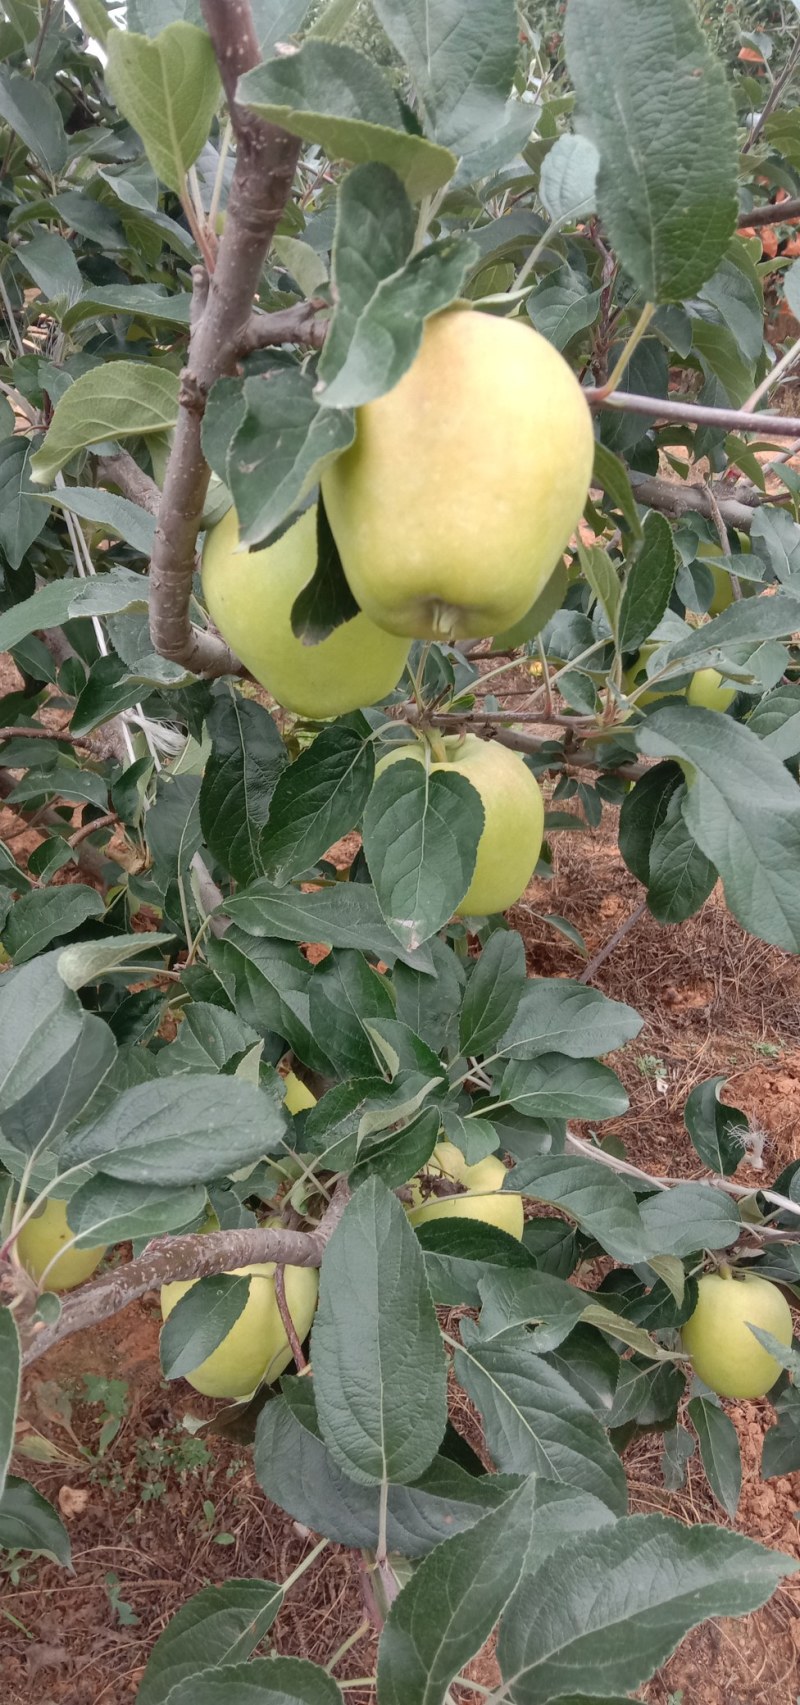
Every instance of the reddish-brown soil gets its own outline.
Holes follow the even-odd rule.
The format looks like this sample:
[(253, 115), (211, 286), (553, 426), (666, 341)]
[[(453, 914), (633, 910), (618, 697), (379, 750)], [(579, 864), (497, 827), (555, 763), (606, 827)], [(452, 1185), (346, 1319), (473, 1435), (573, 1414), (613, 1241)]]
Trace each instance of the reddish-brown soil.
[[(72, 1538), (75, 1572), (71, 1577), (47, 1561), (23, 1562), (1, 1596), (0, 1645), (6, 1705), (119, 1705), (133, 1697), (152, 1643), (182, 1602), (206, 1583), (234, 1576), (281, 1580), (314, 1542), (263, 1497), (254, 1478), (249, 1450), (232, 1439), (185, 1430), (184, 1416), (208, 1416), (213, 1408), (183, 1384), (167, 1386), (159, 1372), (157, 1304), (153, 1297), (84, 1338), (70, 1339), (33, 1367), (26, 1383), (18, 1466), (60, 1507)], [(728, 1077), (728, 1099), (747, 1110), (763, 1135), (763, 1170), (744, 1162), (737, 1177), (752, 1185), (773, 1176), (800, 1152), (800, 962), (743, 934), (715, 893), (695, 920), (665, 929), (644, 914), (593, 978), (597, 987), (636, 1006), (646, 1018), (642, 1034), (613, 1061), (630, 1092), (632, 1110), (612, 1127), (638, 1165), (672, 1178), (698, 1176), (703, 1171), (682, 1125), (685, 1097), (696, 1082), (718, 1072)], [(760, 1613), (740, 1621), (710, 1623), (694, 1633), (639, 1697), (650, 1705), (795, 1705), (800, 1694), (800, 1587), (790, 1581)], [(531, 974), (578, 976), (586, 961), (542, 916), (554, 912), (578, 927), (593, 955), (640, 902), (641, 890), (618, 859), (612, 812), (597, 833), (556, 834), (553, 881), (534, 883), (510, 919), (524, 937)], [(331, 1547), (291, 1594), (273, 1631), (276, 1648), (326, 1662), (365, 1617), (357, 1560)], [(762, 1483), (759, 1474), (762, 1439), (773, 1413), (767, 1401), (728, 1405), (741, 1440), (745, 1478), (735, 1530), (800, 1557), (800, 1475)], [(627, 1457), (633, 1509), (665, 1511), (686, 1522), (726, 1521), (693, 1459), (682, 1491), (666, 1493), (660, 1469), (661, 1442), (656, 1436), (633, 1445)], [(85, 1374), (124, 1383), (125, 1414), (115, 1440), (99, 1455), (103, 1404), (86, 1402)], [(374, 1666), (374, 1638), (365, 1634), (336, 1668), (339, 1680), (368, 1674)], [(486, 1686), (497, 1680), (490, 1649), (471, 1671)], [(370, 1689), (347, 1693), (354, 1705), (373, 1705)], [(20, 828), (0, 813), (0, 833)], [(21, 836), (14, 852), (29, 850)]]

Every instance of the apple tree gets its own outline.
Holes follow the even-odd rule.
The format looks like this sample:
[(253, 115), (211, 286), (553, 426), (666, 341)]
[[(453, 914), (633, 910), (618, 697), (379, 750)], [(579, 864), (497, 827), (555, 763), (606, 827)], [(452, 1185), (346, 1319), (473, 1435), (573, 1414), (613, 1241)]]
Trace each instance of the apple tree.
[[(736, 1180), (748, 1126), (715, 1077), (694, 1088), (684, 1116), (704, 1174), (696, 1183), (653, 1177), (601, 1141), (628, 1101), (609, 1058), (639, 1033), (640, 1015), (581, 979), (527, 976), (523, 942), (503, 915), (549, 861), (552, 836), (619, 806), (619, 849), (655, 919), (673, 925), (694, 916), (717, 883), (743, 929), (788, 951), (800, 950), (800, 481), (790, 462), (800, 420), (768, 408), (800, 344), (778, 359), (764, 337), (769, 303), (800, 309), (792, 220), (800, 216), (800, 109), (793, 105), (800, 27), (761, 21), (744, 62), (711, 8), (680, 0), (569, 0), (565, 19), (531, 0), (155, 0), (4, 0), (0, 14), (0, 640), (22, 680), (2, 700), (0, 794), (33, 851), (0, 842), (0, 1159), (4, 1205), (0, 1273), (0, 1544), (70, 1560), (58, 1515), (10, 1464), (21, 1370), (60, 1342), (161, 1290), (163, 1375), (243, 1405), (262, 1493), (318, 1537), (291, 1581), (233, 1580), (190, 1599), (152, 1649), (139, 1705), (333, 1705), (347, 1697), (332, 1663), (259, 1655), (284, 1595), (329, 1543), (365, 1554), (365, 1593), (379, 1636), (378, 1705), (435, 1705), (487, 1695), (462, 1672), (497, 1628), (497, 1705), (621, 1699), (643, 1684), (697, 1621), (756, 1609), (796, 1564), (726, 1528), (629, 1515), (623, 1449), (645, 1430), (661, 1430), (671, 1468), (697, 1449), (721, 1510), (735, 1514), (741, 1477), (736, 1433), (719, 1397), (773, 1393), (763, 1475), (800, 1468), (800, 1405), (788, 1299), (799, 1294), (800, 1162), (757, 1190)], [(450, 1379), (481, 1415), (490, 1473), (447, 1419)], [(528, 668), (531, 708), (515, 714), (503, 677)]]

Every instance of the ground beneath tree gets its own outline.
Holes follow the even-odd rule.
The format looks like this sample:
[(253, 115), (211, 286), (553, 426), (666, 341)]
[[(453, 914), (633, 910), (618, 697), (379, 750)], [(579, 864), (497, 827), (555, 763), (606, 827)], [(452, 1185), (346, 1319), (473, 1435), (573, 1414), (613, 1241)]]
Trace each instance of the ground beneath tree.
[[(134, 1698), (152, 1644), (181, 1603), (204, 1585), (234, 1576), (283, 1580), (315, 1542), (264, 1498), (255, 1480), (249, 1448), (237, 1439), (191, 1430), (193, 1417), (210, 1417), (215, 1408), (182, 1383), (166, 1385), (159, 1371), (157, 1298), (133, 1306), (86, 1338), (72, 1338), (34, 1366), (26, 1382), (17, 1467), (59, 1506), (72, 1538), (75, 1572), (71, 1577), (49, 1562), (17, 1560), (1, 1598), (0, 1641), (5, 1705), (121, 1705)], [(698, 1177), (702, 1170), (683, 1127), (682, 1108), (693, 1084), (718, 1072), (728, 1078), (727, 1099), (747, 1110), (761, 1136), (736, 1178), (757, 1185), (800, 1153), (800, 960), (769, 948), (741, 931), (715, 893), (695, 920), (664, 929), (645, 914), (595, 975), (595, 986), (636, 1006), (646, 1019), (642, 1034), (613, 1060), (631, 1095), (631, 1111), (610, 1126), (637, 1165), (669, 1177)], [(638, 1697), (652, 1705), (797, 1705), (800, 1650), (800, 1586), (790, 1582), (759, 1613), (741, 1621), (714, 1622), (697, 1631)], [(619, 862), (612, 812), (599, 831), (554, 835), (554, 880), (534, 883), (509, 919), (524, 937), (531, 974), (578, 977), (586, 961), (544, 917), (556, 913), (578, 928), (592, 955), (638, 905), (642, 890)], [(697, 1462), (690, 1462), (685, 1488), (669, 1494), (662, 1483), (659, 1436), (639, 1441), (626, 1455), (634, 1510), (666, 1512), (686, 1522), (715, 1521), (800, 1557), (800, 1475), (760, 1483), (762, 1438), (773, 1417), (767, 1400), (727, 1406), (743, 1445), (744, 1483), (739, 1511), (732, 1525), (714, 1503)], [(272, 1632), (276, 1649), (325, 1663), (365, 1619), (358, 1561), (332, 1545), (291, 1593)], [(374, 1666), (374, 1641), (369, 1633), (350, 1649), (335, 1671), (339, 1681), (368, 1674)], [(489, 1686), (498, 1679), (489, 1650), (472, 1667), (474, 1678)], [(373, 1705), (369, 1688), (346, 1692), (351, 1705)], [(459, 1705), (480, 1697), (462, 1690)]]

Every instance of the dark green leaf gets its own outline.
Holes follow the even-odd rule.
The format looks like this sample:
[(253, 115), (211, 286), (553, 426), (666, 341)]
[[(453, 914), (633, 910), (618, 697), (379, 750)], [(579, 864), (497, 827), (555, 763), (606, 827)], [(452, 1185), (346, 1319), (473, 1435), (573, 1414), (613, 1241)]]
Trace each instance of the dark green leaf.
[(3, 65), (0, 69), (0, 114), (50, 175), (55, 176), (61, 172), (67, 157), (68, 143), (61, 114), (53, 95), (41, 82)]
[(51, 1505), (25, 1480), (12, 1476), (8, 1476), (0, 1503), (0, 1546), (11, 1550), (20, 1549), (49, 1557), (69, 1570), (72, 1566), (70, 1541), (65, 1527)]
[(678, 563), (670, 525), (664, 516), (651, 511), (644, 524), (642, 548), (627, 578), (621, 604), (619, 622), (619, 645), (623, 652), (636, 650), (654, 631), (666, 612), (673, 586)]
[(423, 972), (432, 972), (432, 963), (428, 949), (405, 950), (385, 924), (372, 888), (364, 884), (337, 884), (333, 887), (309, 893), (280, 889), (264, 881), (251, 884), (249, 890), (226, 901), (226, 913), (249, 934), (296, 942), (321, 942), (332, 947), (350, 947), (372, 954), (390, 964), (399, 959)]
[(335, 1681), (320, 1667), (303, 1659), (273, 1656), (269, 1658), (257, 1658), (247, 1663), (224, 1665), (193, 1674), (172, 1689), (168, 1705), (343, 1705), (343, 1697)]
[(650, 851), (655, 833), (665, 819), (671, 798), (684, 781), (677, 763), (662, 763), (653, 767), (637, 781), (622, 803), (619, 824), (619, 848), (625, 862), (632, 873), (647, 888), (650, 878)]
[(643, 1021), (635, 1010), (571, 979), (553, 978), (530, 978), (527, 983), (514, 1019), (502, 1037), (500, 1052), (516, 1059), (533, 1059), (542, 1054), (557, 1053), (575, 1059), (592, 1059), (620, 1048), (639, 1034)]
[(601, 1426), (587, 1403), (558, 1371), (536, 1352), (525, 1330), (510, 1331), (488, 1342), (481, 1338), (472, 1322), (461, 1320), (462, 1348), (455, 1352), (456, 1375), (482, 1415), (487, 1442), (493, 1458), (501, 1471), (539, 1475), (591, 1493), (618, 1515), (623, 1513), (628, 1500), (624, 1471)]
[(173, 876), (185, 873), (201, 842), (201, 831), (199, 809), (200, 779), (193, 775), (179, 775), (165, 779), (163, 770), (158, 779), (156, 800), (147, 813), (147, 838), (154, 864), (166, 874)]
[(67, 1215), (70, 1228), (79, 1235), (78, 1247), (95, 1245), (101, 1241), (110, 1244), (142, 1237), (152, 1237), (179, 1230), (188, 1226), (201, 1215), (205, 1205), (205, 1190), (199, 1185), (189, 1185), (179, 1189), (135, 1183), (125, 1183), (99, 1172), (79, 1187), (69, 1201)]
[(423, 1256), (398, 1200), (377, 1180), (371, 1179), (356, 1191), (326, 1249), (320, 1276), (320, 1302), (312, 1333), (312, 1355), (321, 1432), (336, 1464), (363, 1486), (392, 1481), (406, 1484), (416, 1480), (432, 1461), (444, 1431), (446, 1419), (446, 1365), (437, 1322), (425, 1276)]
[(483, 1222), (458, 1218), (432, 1221), (417, 1228), (416, 1234), (424, 1252), (426, 1273), (436, 1305), (481, 1307), (480, 1284), (496, 1271), (527, 1271), (533, 1268), (533, 1259), (523, 1245), (500, 1229)]
[(431, 1158), (440, 1132), (440, 1120), (438, 1108), (425, 1108), (421, 1114), (410, 1123), (386, 1136), (381, 1133), (378, 1141), (362, 1146), (360, 1159), (350, 1175), (351, 1187), (356, 1188), (366, 1177), (377, 1176), (388, 1189), (396, 1189), (405, 1184), (421, 1170)]
[(582, 276), (566, 264), (547, 274), (527, 299), (527, 311), (534, 327), (560, 351), (564, 351), (571, 340), (594, 323), (600, 312), (601, 292), (591, 290)]
[(10, 1310), (4, 1307), (0, 1312), (0, 1407), (0, 1504), (5, 1486), (8, 1465), (14, 1445), (16, 1419), (20, 1388), (21, 1364), (21, 1348), (14, 1317)]
[(162, 1371), (167, 1379), (177, 1379), (194, 1370), (220, 1346), (248, 1304), (251, 1278), (230, 1273), (222, 1273), (200, 1279), (176, 1304), (162, 1328), (160, 1340), (160, 1358)]
[(693, 294), (713, 275), (726, 251), (736, 222), (735, 111), (721, 66), (714, 59), (690, 0), (668, 0), (644, 12), (638, 0), (572, 0), (564, 34), (568, 65), (577, 94), (583, 134), (588, 133), (601, 152), (596, 202), (613, 247), (647, 302), (679, 301)]
[(712, 1492), (731, 1519), (735, 1519), (741, 1492), (742, 1466), (738, 1435), (732, 1422), (720, 1405), (715, 1401), (699, 1396), (691, 1399), (688, 1405), (688, 1414), (698, 1436), (702, 1461)]
[(570, 1333), (582, 1315), (589, 1299), (581, 1289), (536, 1268), (529, 1270), (498, 1272), (480, 1281), (480, 1293), (482, 1301), (481, 1330), (485, 1338), (494, 1338), (509, 1328), (523, 1325), (535, 1328), (529, 1335), (531, 1346), (540, 1354), (557, 1348)]
[(93, 889), (78, 884), (33, 890), (21, 897), (12, 908), (3, 931), (3, 943), (16, 965), (22, 965), (43, 952), (52, 942), (73, 932), (90, 918), (102, 915), (105, 910), (104, 899)]
[(684, 1120), (693, 1144), (703, 1163), (714, 1173), (729, 1177), (735, 1172), (744, 1155), (744, 1136), (749, 1127), (747, 1115), (737, 1108), (727, 1104), (719, 1096), (720, 1087), (727, 1081), (723, 1075), (697, 1083), (687, 1098), (684, 1110)]
[(113, 1066), (116, 1054), (115, 1040), (107, 1024), (93, 1013), (83, 1013), (80, 1033), (73, 1047), (47, 1070), (43, 1070), (35, 1086), (4, 1113), (2, 1123), (4, 1136), (21, 1152), (30, 1155), (41, 1144), (59, 1135), (84, 1109)]
[(795, 1473), (800, 1467), (800, 1390), (792, 1385), (783, 1392), (774, 1405), (778, 1423), (767, 1431), (764, 1440), (761, 1465), (761, 1474), (764, 1479)]
[(683, 812), (686, 794), (682, 786), (668, 798), (664, 818), (655, 828), (650, 846), (649, 868), (648, 907), (654, 917), (663, 924), (683, 922), (697, 912), (713, 890), (717, 880), (717, 869), (699, 848), (688, 827)]
[(28, 476), (28, 466), (32, 446), (27, 438), (15, 437), (0, 443), (0, 544), (12, 568), (19, 569), (30, 546), (40, 534), (47, 519), (47, 510), (40, 497), (34, 495)]
[[(563, 1055), (547, 1053), (532, 1060), (512, 1059), (505, 1068), (497, 1093), (500, 1104), (509, 1104), (525, 1116), (543, 1119), (604, 1119), (617, 1116), (628, 1110), (628, 1096), (621, 1082), (611, 1070), (595, 1060), (575, 1060)], [(491, 1103), (484, 1109), (491, 1114)]]
[(65, 1165), (91, 1162), (95, 1168), (123, 1181), (169, 1186), (205, 1182), (222, 1177), (280, 1149), (288, 1126), (276, 1090), (269, 1095), (238, 1078), (200, 1074), (195, 1079), (182, 1076), (134, 1086), (119, 1096), (93, 1124), (73, 1134), (62, 1153)]
[(204, 838), (209, 848), (239, 884), (246, 885), (265, 871), (260, 852), (260, 835), (270, 815), (272, 797), (288, 759), (285, 748), (273, 718), (259, 703), (223, 688), (212, 707), (207, 724), (213, 748), (206, 765), (199, 797), (199, 818)]
[(587, 1683), (587, 1676), (602, 1676), (603, 1687), (631, 1690), (650, 1677), (688, 1630), (707, 1617), (741, 1615), (762, 1605), (782, 1578), (797, 1567), (794, 1561), (734, 1533), (707, 1526), (688, 1527), (678, 1521), (656, 1515), (623, 1519), (613, 1527), (565, 1545), (542, 1569), (526, 1576), (514, 1601), (514, 1615), (503, 1622), (497, 1651), (502, 1673), (514, 1678), (511, 1696), (515, 1705), (541, 1705)]
[(724, 1192), (702, 1184), (684, 1183), (646, 1198), (639, 1207), (649, 1254), (672, 1254), (682, 1258), (704, 1248), (726, 1248), (735, 1242), (741, 1230), (741, 1223), (735, 1204)]
[(402, 760), (387, 767), (376, 780), (364, 813), (364, 849), (380, 908), (393, 935), (411, 952), (423, 944), (447, 922), (469, 889), (485, 816), (480, 795), (467, 779), (446, 769), (433, 771), (417, 760)]
[(486, 0), (478, 7), (465, 7), (452, 0), (376, 0), (375, 11), (408, 70), (432, 135), (463, 156), (491, 142), (506, 120), (506, 102), (515, 76), (518, 53), (516, 24), (513, 11), (503, 0)]
[(352, 416), (345, 411), (321, 410), (314, 392), (314, 377), (297, 367), (277, 368), (265, 375), (247, 379), (244, 386), (245, 413), (230, 444), (227, 467), (228, 481), (237, 511), (241, 544), (258, 544), (299, 508), (317, 483), (325, 465), (353, 442), (355, 428)]
[(464, 1055), (484, 1055), (491, 1051), (502, 1036), (507, 1035), (525, 988), (525, 954), (522, 939), (516, 932), (499, 930), (490, 937), (477, 962), (473, 964), (460, 1014), (460, 1046)]
[(280, 777), (269, 806), (269, 820), (257, 846), (261, 869), (278, 887), (307, 871), (338, 839), (358, 824), (374, 777), (374, 758), (369, 727), (360, 717), (326, 728)]
[(152, 1649), (137, 1695), (137, 1705), (163, 1705), (171, 1689), (179, 1682), (214, 1664), (230, 1664), (249, 1657), (273, 1623), (283, 1599), (283, 1589), (271, 1582), (253, 1579), (240, 1579), (206, 1587), (187, 1600), (172, 1618)]
[[(613, 506), (622, 513), (634, 538), (642, 538), (642, 526), (626, 465), (598, 440), (595, 445), (595, 454), (592, 483), (599, 486), (605, 491)], [(626, 587), (621, 614), (621, 623), (625, 623), (627, 619), (625, 609), (629, 591)], [(575, 142), (586, 140), (581, 138), (574, 138)], [(648, 634), (652, 631), (652, 627), (647, 630)]]
[(429, 944), (436, 977), (426, 976), (398, 961), (392, 974), (397, 1004), (397, 1016), (438, 1052), (456, 1029), (455, 1019), (461, 1001), (465, 978), (465, 972), (462, 963), (444, 941), (435, 936)]
[(641, 1260), (654, 1251), (648, 1249), (642, 1220), (634, 1193), (624, 1180), (599, 1161), (575, 1155), (544, 1155), (516, 1167), (509, 1176), (510, 1186), (535, 1199), (560, 1208), (617, 1259), (627, 1264)]
[(360, 611), (346, 579), (339, 552), (328, 519), (321, 492), (317, 502), (317, 562), (313, 576), (297, 596), (291, 609), (291, 621), (294, 634), (306, 644), (315, 644), (326, 638), (338, 627), (355, 617)]
[(80, 1037), (85, 1017), (76, 995), (66, 987), (57, 972), (58, 953), (54, 951), (17, 971), (5, 973), (0, 984), (0, 1111), (4, 1112), (40, 1086), (43, 1076), (68, 1060)]
[(376, 1019), (394, 1019), (395, 1011), (387, 979), (370, 967), (363, 955), (351, 950), (339, 950), (327, 956), (314, 970), (309, 987), (309, 1024), (341, 1079), (373, 1075), (382, 1070), (383, 1060), (366, 1026)]

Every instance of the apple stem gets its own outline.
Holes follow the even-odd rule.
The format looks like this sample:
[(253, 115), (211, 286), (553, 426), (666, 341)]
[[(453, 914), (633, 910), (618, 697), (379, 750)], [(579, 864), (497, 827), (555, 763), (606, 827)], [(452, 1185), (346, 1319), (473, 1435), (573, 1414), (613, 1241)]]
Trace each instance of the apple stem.
[(288, 1305), (285, 1288), (285, 1267), (277, 1264), (274, 1277), (275, 1293), (281, 1318), (298, 1372), (302, 1373), (308, 1368), (308, 1363), (301, 1346)]

